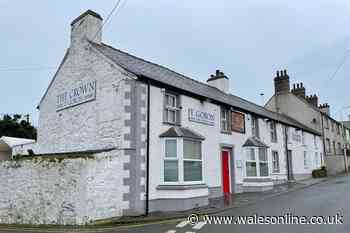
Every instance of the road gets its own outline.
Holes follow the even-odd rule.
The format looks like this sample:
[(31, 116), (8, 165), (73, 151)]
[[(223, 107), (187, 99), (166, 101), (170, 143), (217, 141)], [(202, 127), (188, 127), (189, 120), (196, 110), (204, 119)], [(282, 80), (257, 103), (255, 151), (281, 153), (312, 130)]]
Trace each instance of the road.
[[(194, 232), (199, 233), (272, 233), (350, 233), (350, 176), (341, 176), (310, 187), (267, 199), (261, 202), (229, 210), (218, 214), (220, 216), (248, 216), (256, 214), (260, 216), (281, 216), (290, 213), (296, 216), (333, 216), (339, 213), (343, 216), (343, 224), (301, 225), (285, 225), (281, 224), (277, 225), (271, 225), (225, 224), (202, 224), (192, 225), (183, 220), (154, 224), (122, 228), (105, 227), (81, 231), (79, 230), (63, 231), (66, 232), (106, 232), (110, 233), (114, 232), (123, 233), (190, 233)], [(24, 228), (20, 231), (0, 228), (0, 232), (24, 232)], [(48, 232), (45, 229), (33, 231), (27, 228), (26, 232)], [(51, 229), (49, 232), (55, 232)]]

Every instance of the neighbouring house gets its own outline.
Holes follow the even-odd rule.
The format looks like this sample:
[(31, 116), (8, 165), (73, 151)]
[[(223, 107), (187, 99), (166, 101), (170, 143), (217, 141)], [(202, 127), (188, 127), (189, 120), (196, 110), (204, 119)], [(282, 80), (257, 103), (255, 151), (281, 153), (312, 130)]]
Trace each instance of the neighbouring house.
[(307, 96), (305, 86), (301, 83), (293, 84), (293, 88), (291, 90), (289, 76), (285, 70), (283, 71), (277, 71), (276, 77), (274, 79), (275, 93), (265, 105), (266, 108), (279, 113), (287, 115), (297, 120), (303, 124), (311, 128), (322, 132), (323, 150), (323, 159), (330, 174), (336, 174), (344, 171), (346, 167), (346, 162), (343, 149), (346, 142), (343, 134), (344, 130), (342, 124), (330, 116), (330, 104), (318, 104), (318, 96), (315, 94)]
[(13, 154), (16, 154), (13, 152), (14, 148), (20, 148), (27, 145), (34, 144), (35, 142), (35, 140), (21, 138), (9, 137), (4, 136), (0, 138), (0, 161), (6, 160), (10, 160), (11, 159)]
[[(35, 179), (28, 179), (30, 183), (39, 180), (45, 175), (45, 183), (38, 192), (35, 185), (26, 189), (27, 197), (57, 187), (72, 187), (73, 191), (50, 200), (50, 207), (42, 207), (36, 220), (17, 212), (22, 218), (21, 223), (30, 223), (65, 224), (70, 223), (83, 224), (100, 219), (122, 216), (138, 215), (158, 211), (180, 211), (207, 205), (210, 199), (242, 192), (255, 192), (271, 189), (274, 185), (292, 180), (310, 177), (312, 170), (321, 166), (323, 146), (320, 129), (301, 123), (289, 116), (275, 112), (231, 94), (229, 77), (219, 70), (210, 76), (206, 83), (187, 77), (165, 67), (145, 60), (102, 43), (102, 17), (89, 9), (72, 22), (70, 46), (54, 77), (39, 104), (38, 138), (33, 150), (37, 157), (62, 156), (66, 154), (88, 154), (87, 160), (70, 156), (68, 161), (59, 163), (54, 160), (48, 168), (34, 165), (39, 172), (33, 172)], [(5, 201), (23, 209), (28, 209), (27, 203), (13, 199)], [(27, 159), (25, 166), (32, 168)], [(14, 192), (22, 188), (13, 186)], [(45, 221), (45, 216), (50, 216), (50, 220)]]

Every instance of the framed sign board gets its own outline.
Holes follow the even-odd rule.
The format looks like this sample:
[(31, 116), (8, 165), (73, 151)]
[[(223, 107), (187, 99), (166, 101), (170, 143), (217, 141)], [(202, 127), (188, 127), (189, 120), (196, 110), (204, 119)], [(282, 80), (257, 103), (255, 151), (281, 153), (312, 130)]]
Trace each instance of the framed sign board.
[(241, 133), (245, 133), (245, 114), (238, 112), (232, 111), (231, 114), (231, 130), (235, 132)]

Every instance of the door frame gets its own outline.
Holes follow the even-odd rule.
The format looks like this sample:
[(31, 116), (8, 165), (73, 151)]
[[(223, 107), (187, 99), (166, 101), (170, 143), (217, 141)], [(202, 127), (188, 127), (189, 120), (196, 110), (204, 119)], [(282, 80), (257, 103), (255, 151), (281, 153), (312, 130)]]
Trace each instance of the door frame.
[(223, 185), (222, 166), (222, 151), (228, 151), (229, 155), (229, 172), (230, 180), (229, 178), (230, 184), (230, 192), (231, 194), (235, 193), (236, 189), (235, 169), (234, 151), (234, 145), (230, 144), (220, 144), (219, 156), (220, 166), (220, 178), (221, 184), (220, 182), (222, 193), (223, 191)]

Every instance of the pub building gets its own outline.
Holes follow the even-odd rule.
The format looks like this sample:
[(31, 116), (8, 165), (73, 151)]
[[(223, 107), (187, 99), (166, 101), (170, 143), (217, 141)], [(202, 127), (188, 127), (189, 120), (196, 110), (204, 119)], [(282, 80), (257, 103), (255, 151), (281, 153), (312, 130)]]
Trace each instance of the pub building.
[(137, 215), (157, 211), (180, 211), (207, 205), (210, 199), (243, 192), (257, 192), (272, 189), (274, 185), (294, 180), (310, 177), (312, 170), (322, 165), (322, 149), (321, 132), (316, 131), (287, 116), (267, 110), (263, 107), (231, 94), (229, 77), (218, 69), (208, 79), (206, 83), (187, 77), (163, 66), (148, 61), (102, 43), (102, 17), (89, 9), (71, 23), (71, 41), (63, 60), (38, 106), (39, 112), (38, 141), (29, 148), (21, 148), (23, 153), (30, 148), (34, 154), (84, 153), (108, 151), (109, 157), (105, 166), (109, 168), (115, 166), (113, 173), (109, 173), (102, 188), (113, 185), (108, 179), (119, 180), (117, 189), (118, 193), (111, 202), (119, 210), (105, 215), (113, 218), (117, 215)]

